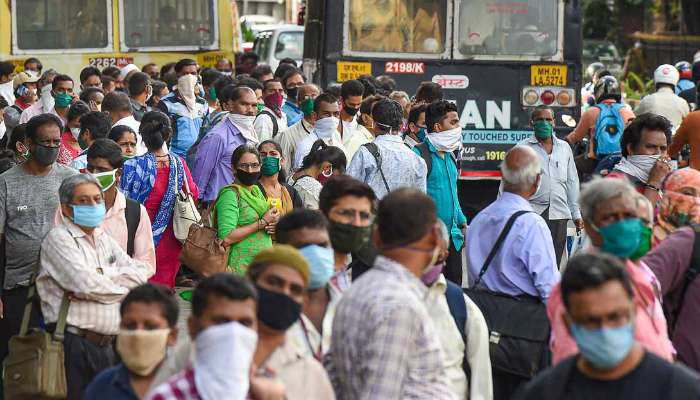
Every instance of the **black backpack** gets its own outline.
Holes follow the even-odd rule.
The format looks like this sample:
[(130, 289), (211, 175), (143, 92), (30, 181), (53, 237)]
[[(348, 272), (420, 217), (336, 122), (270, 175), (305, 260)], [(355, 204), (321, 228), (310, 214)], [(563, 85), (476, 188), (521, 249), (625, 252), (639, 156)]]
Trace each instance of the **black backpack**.
[(258, 115), (258, 116), (263, 115), (268, 115), (270, 118), (272, 122), (273, 126), (273, 132), (272, 137), (274, 138), (278, 133), (279, 132), (279, 128), (276, 116), (274, 115), (270, 112), (266, 110), (262, 110)]
[(428, 145), (424, 142), (418, 143), (415, 147), (419, 149), (420, 154), (421, 158), (425, 161), (427, 168), (427, 175), (425, 176), (430, 176), (430, 174), (432, 170), (432, 159)]

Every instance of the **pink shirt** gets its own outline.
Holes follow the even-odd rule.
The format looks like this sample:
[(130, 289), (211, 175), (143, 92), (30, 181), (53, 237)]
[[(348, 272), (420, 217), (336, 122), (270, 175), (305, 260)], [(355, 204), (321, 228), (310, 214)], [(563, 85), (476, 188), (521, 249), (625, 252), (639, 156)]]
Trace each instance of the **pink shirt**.
[[(635, 296), (634, 300), (636, 307), (635, 338), (645, 349), (672, 363), (675, 352), (668, 335), (667, 324), (658, 295), (658, 280), (645, 264), (638, 265), (628, 260), (625, 265), (630, 278)], [(551, 325), (551, 331), (550, 348), (552, 352), (552, 365), (556, 364), (562, 360), (579, 352), (577, 345), (569, 333), (564, 321), (565, 308), (561, 296), (560, 283), (552, 289), (547, 305), (547, 312)]]
[[(122, 192), (118, 190), (114, 205), (107, 212), (104, 220), (100, 227), (106, 233), (115, 240), (124, 251), (127, 252), (128, 232), (125, 214), (126, 202), (126, 198)], [(134, 245), (134, 259), (144, 262), (151, 266), (154, 273), (156, 269), (155, 250), (152, 233), (151, 221), (145, 207), (141, 204), (140, 209), (141, 211), (139, 224), (135, 234)]]
[[(28, 108), (24, 110), (20, 116), (20, 124), (26, 123), (33, 117), (47, 112), (44, 109), (42, 101), (37, 101), (32, 105)], [(55, 115), (61, 120), (64, 128), (67, 122), (67, 121), (62, 118), (55, 110), (55, 108), (53, 108), (48, 112)]]

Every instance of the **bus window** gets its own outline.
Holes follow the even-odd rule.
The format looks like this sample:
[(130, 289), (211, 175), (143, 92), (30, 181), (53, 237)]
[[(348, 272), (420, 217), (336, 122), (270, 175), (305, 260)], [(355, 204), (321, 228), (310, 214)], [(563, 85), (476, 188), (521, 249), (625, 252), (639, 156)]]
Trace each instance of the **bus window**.
[(303, 56), (303, 50), (304, 32), (300, 31), (298, 32), (284, 32), (280, 33), (277, 39), (277, 43), (275, 49), (275, 58), (279, 60), (286, 58), (290, 58), (294, 60), (302, 60)]
[(349, 12), (347, 32), (348, 48), (351, 52), (374, 52), (439, 54), (445, 51), (446, 14), (447, 8), (446, 0), (346, 0), (346, 12)]
[(201, 48), (213, 49), (218, 48), (217, 37), (218, 31), (215, 0), (123, 0), (122, 37), (123, 51), (138, 49), (168, 48), (174, 50), (197, 50)]
[(464, 57), (479, 56), (493, 56), (521, 58), (525, 56), (536, 57), (554, 56), (557, 52), (559, 25), (559, 0), (532, 0), (524, 1), (502, 0), (461, 0), (458, 4), (458, 15), (456, 41), (459, 51)]
[(17, 38), (15, 52), (20, 53), (29, 50), (51, 50), (55, 49), (68, 50), (109, 50), (111, 30), (111, 7), (108, 0), (97, 1), (93, 0), (23, 0), (15, 1), (12, 8), (13, 12), (13, 24), (16, 30)]

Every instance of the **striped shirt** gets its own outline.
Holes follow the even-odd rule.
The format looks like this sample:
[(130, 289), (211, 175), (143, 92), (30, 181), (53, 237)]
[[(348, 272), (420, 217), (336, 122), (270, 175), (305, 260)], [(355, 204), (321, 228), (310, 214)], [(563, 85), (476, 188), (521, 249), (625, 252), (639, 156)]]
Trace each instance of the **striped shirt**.
[(373, 267), (349, 287), (339, 302), (333, 322), (330, 351), (325, 355), (324, 362), (338, 399), (362, 400), (367, 399), (456, 399), (449, 386), (442, 346), (424, 302), (428, 291), (425, 285), (400, 264), (383, 256), (378, 256)]
[(196, 387), (193, 368), (190, 366), (185, 369), (171, 378), (166, 382), (157, 387), (145, 397), (148, 400), (198, 400), (201, 398)]
[(114, 335), (118, 332), (120, 320), (119, 306), (121, 301), (130, 289), (146, 282), (154, 273), (153, 266), (130, 258), (117, 242), (99, 228), (95, 229), (91, 239), (78, 227), (65, 217), (64, 222), (51, 230), (41, 244), (40, 267), (36, 283), (37, 289), (41, 299), (41, 308), (47, 324), (57, 322), (61, 301), (65, 292), (71, 292), (74, 297), (70, 304), (67, 320), (68, 325), (106, 335)]

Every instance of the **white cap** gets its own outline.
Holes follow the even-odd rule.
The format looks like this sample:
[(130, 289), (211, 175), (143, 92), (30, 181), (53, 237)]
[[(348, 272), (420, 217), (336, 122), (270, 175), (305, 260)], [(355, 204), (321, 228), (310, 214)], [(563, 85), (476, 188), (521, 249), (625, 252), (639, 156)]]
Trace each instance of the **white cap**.
[(699, 51), (695, 53), (693, 59), (693, 63), (700, 61), (700, 51)]
[(132, 64), (129, 64), (121, 68), (120, 75), (120, 79), (124, 80), (126, 76), (131, 72), (135, 70), (139, 70), (139, 69), (136, 65)]
[(654, 84), (667, 84), (675, 86), (678, 84), (679, 78), (679, 73), (677, 69), (672, 65), (666, 64), (658, 66), (654, 73)]

